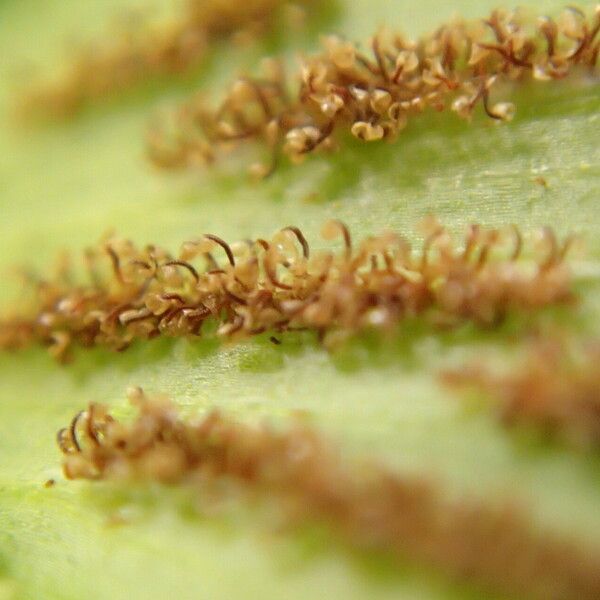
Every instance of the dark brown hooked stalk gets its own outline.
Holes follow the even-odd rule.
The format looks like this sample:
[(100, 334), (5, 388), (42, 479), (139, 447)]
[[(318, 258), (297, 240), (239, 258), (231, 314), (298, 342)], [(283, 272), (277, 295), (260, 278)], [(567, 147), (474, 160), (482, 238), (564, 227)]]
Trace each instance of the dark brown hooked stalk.
[(164, 262), (164, 266), (179, 266), (185, 268), (192, 276), (197, 284), (199, 280), (199, 274), (194, 267), (186, 261), (178, 260), (173, 260), (165, 263)]
[[(95, 263), (94, 282), (79, 286), (61, 276), (37, 283), (26, 304), (15, 314), (0, 321), (0, 349), (19, 349), (37, 343), (49, 346), (52, 353), (63, 359), (71, 346), (103, 346), (124, 351), (135, 339), (150, 339), (159, 335), (181, 337), (201, 335), (204, 322), (216, 321), (218, 335), (244, 337), (266, 331), (307, 330), (318, 332), (328, 346), (367, 329), (391, 331), (408, 316), (419, 316), (429, 323), (459, 324), (467, 320), (486, 327), (496, 324), (510, 311), (528, 313), (549, 305), (573, 301), (571, 273), (565, 259), (572, 237), (561, 245), (551, 230), (543, 229), (540, 242), (527, 247), (515, 226), (498, 230), (471, 225), (463, 242), (457, 242), (438, 221), (430, 217), (424, 224), (425, 240), (420, 250), (412, 252), (407, 241), (390, 231), (354, 244), (349, 229), (339, 221), (328, 222), (322, 232), (326, 239), (343, 238), (343, 247), (337, 251), (313, 253), (303, 232), (295, 226), (284, 227), (270, 241), (260, 238), (233, 246), (213, 234), (183, 244), (178, 258), (153, 245), (139, 250), (131, 242), (115, 239), (95, 250), (85, 251), (84, 264)], [(220, 266), (209, 252), (216, 244), (224, 250), (227, 262)], [(199, 258), (205, 268), (196, 265)]]
[(125, 282), (122, 274), (120, 262), (120, 258), (113, 248), (109, 245), (107, 245), (106, 250), (110, 258), (115, 277), (119, 282), (119, 283), (124, 284)]
[(232, 267), (235, 267), (235, 259), (232, 251), (229, 245), (223, 240), (217, 236), (212, 234), (205, 234), (205, 238), (215, 242), (223, 248), (227, 256), (229, 262)]
[(310, 259), (310, 248), (308, 243), (304, 235), (298, 227), (292, 226), (288, 226), (283, 229), (283, 231), (290, 231), (295, 235), (301, 246), (303, 251), (303, 255), (305, 259)]
[(500, 82), (546, 81), (563, 79), (570, 74), (596, 74), (599, 52), (600, 6), (588, 16), (579, 10), (567, 9), (555, 20), (547, 16), (532, 22), (518, 12), (495, 10), (485, 23), (454, 21), (417, 40), (411, 40), (398, 33), (377, 33), (371, 41), (371, 57), (363, 54), (356, 45), (335, 36), (325, 38), (322, 52), (304, 58), (297, 72), (287, 77), (278, 61), (269, 61), (263, 75), (258, 78), (243, 77), (233, 83), (220, 106), (213, 109), (196, 96), (171, 113), (168, 128), (157, 124), (150, 129), (147, 142), (148, 157), (160, 168), (186, 168), (209, 163), (236, 143), (252, 141), (265, 144), (272, 156), (267, 164), (254, 164), (249, 168), (254, 175), (265, 176), (271, 173), (279, 154), (284, 154), (293, 162), (300, 162), (311, 152), (335, 148), (344, 141), (337, 133), (348, 132), (361, 141), (395, 140), (410, 120), (428, 109), (439, 111), (449, 108), (462, 118), (470, 119), (479, 103), (490, 118), (500, 121), (511, 121), (516, 107), (509, 102), (491, 102), (491, 92)]
[(352, 239), (348, 227), (342, 222), (336, 219), (329, 222), (326, 225), (323, 229), (322, 234), (326, 239), (333, 239), (337, 234), (341, 233), (344, 244), (345, 256), (348, 261), (352, 255)]
[[(148, 397), (139, 387), (130, 391), (130, 398), (139, 411), (137, 417), (125, 424), (112, 419), (104, 407), (91, 406), (76, 417), (72, 425), (59, 432), (59, 446), (63, 454), (63, 470), (68, 479), (155, 481), (176, 485), (209, 485), (226, 479), (278, 505), (289, 526), (325, 521), (333, 533), (358, 548), (383, 551), (400, 560), (407, 559), (481, 586), (482, 595), (498, 592), (521, 598), (564, 600), (596, 600), (600, 594), (600, 549), (579, 544), (575, 540), (539, 529), (529, 514), (509, 504), (490, 503), (478, 498), (453, 499), (435, 482), (396, 473), (372, 460), (358, 470), (353, 463), (344, 461), (328, 440), (314, 430), (298, 424), (286, 429), (244, 424), (213, 411), (194, 421), (184, 420), (166, 399)], [(231, 485), (214, 487), (225, 495)]]

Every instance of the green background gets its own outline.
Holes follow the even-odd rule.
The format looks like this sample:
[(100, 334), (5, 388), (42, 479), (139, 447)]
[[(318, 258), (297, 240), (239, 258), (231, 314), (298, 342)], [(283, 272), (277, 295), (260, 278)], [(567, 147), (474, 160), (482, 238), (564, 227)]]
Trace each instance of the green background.
[[(350, 550), (315, 528), (282, 535), (261, 510), (236, 506), (198, 507), (186, 492), (163, 489), (112, 490), (103, 484), (63, 482), (53, 434), (90, 400), (124, 408), (124, 390), (131, 384), (166, 393), (191, 410), (220, 405), (237, 417), (282, 422), (300, 411), (352, 456), (372, 456), (401, 471), (441, 480), (451, 494), (514, 500), (531, 509), (539, 526), (569, 533), (589, 543), (600, 539), (600, 463), (597, 456), (547, 446), (500, 429), (490, 409), (461, 401), (440, 387), (434, 375), (440, 366), (457, 365), (476, 353), (510, 354), (524, 323), (511, 320), (497, 332), (477, 333), (470, 326), (442, 336), (411, 323), (390, 343), (364, 338), (331, 355), (308, 336), (285, 336), (279, 348), (261, 338), (230, 347), (210, 341), (155, 341), (116, 355), (100, 349), (78, 355), (72, 364), (60, 367), (41, 348), (0, 356), (0, 598), (308, 598), (456, 598), (477, 594), (426, 571)], [(417, 220), (433, 212), (455, 231), (475, 220), (492, 226), (515, 222), (526, 230), (550, 223), (562, 234), (579, 231), (587, 241), (586, 280), (578, 285), (586, 297), (571, 311), (549, 311), (538, 318), (540, 323), (566, 322), (583, 330), (595, 330), (599, 312), (596, 257), (600, 256), (600, 143), (600, 95), (592, 82), (527, 86), (514, 92), (518, 116), (500, 127), (479, 115), (468, 125), (448, 112), (416, 119), (394, 144), (368, 145), (350, 141), (339, 154), (313, 157), (298, 167), (284, 166), (265, 182), (250, 182), (244, 172), (248, 156), (232, 157), (214, 170), (175, 176), (156, 172), (143, 160), (143, 135), (150, 116), (198, 87), (211, 88), (216, 99), (236, 72), (255, 69), (259, 57), (268, 52), (285, 52), (292, 64), (297, 49), (316, 49), (319, 29), (366, 41), (381, 23), (417, 36), (456, 14), (471, 18), (484, 16), (497, 2), (478, 0), (399, 2), (348, 0), (326, 10), (310, 9), (310, 28), (302, 33), (276, 34), (248, 49), (218, 43), (201, 69), (182, 80), (153, 83), (114, 102), (88, 110), (72, 122), (31, 126), (17, 121), (12, 110), (16, 89), (33, 72), (51, 70), (75, 52), (76, 40), (101, 37), (131, 3), (124, 0), (6, 0), (0, 3), (0, 229), (0, 305), (7, 306), (20, 296), (10, 270), (20, 263), (47, 270), (61, 249), (81, 250), (111, 229), (142, 243), (155, 242), (176, 250), (181, 242), (208, 231), (230, 240), (269, 235), (286, 224), (298, 224), (317, 247), (321, 225), (332, 215), (345, 221), (357, 238), (394, 226), (411, 237)], [(561, 1), (530, 2), (532, 13), (558, 12)], [(144, 10), (169, 12), (169, 1), (137, 3)], [(548, 180), (548, 190), (532, 181), (539, 175)], [(47, 478), (58, 479), (54, 489), (41, 487)]]

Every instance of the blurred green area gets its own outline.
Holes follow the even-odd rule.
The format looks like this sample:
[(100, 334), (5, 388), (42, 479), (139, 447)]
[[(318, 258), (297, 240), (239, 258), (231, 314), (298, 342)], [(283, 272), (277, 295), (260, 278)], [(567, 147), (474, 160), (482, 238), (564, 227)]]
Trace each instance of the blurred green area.
[[(73, 364), (59, 367), (40, 348), (0, 357), (0, 598), (291, 598), (464, 598), (475, 593), (412, 567), (391, 567), (384, 557), (359, 556), (314, 530), (284, 536), (240, 508), (225, 508), (217, 519), (209, 516), (175, 490), (153, 488), (120, 495), (98, 485), (62, 482), (53, 433), (89, 400), (123, 407), (125, 387), (134, 384), (165, 393), (192, 410), (219, 405), (240, 418), (265, 418), (282, 423), (301, 410), (350, 455), (371, 455), (400, 470), (440, 479), (452, 493), (512, 499), (531, 507), (538, 523), (589, 541), (600, 540), (600, 460), (506, 434), (487, 410), (473, 410), (438, 386), (434, 374), (441, 364), (459, 364), (476, 353), (509, 354), (524, 325), (513, 320), (496, 332), (476, 332), (470, 326), (444, 336), (408, 324), (392, 342), (363, 338), (332, 356), (307, 335), (286, 335), (278, 348), (261, 338), (231, 347), (210, 341), (155, 341), (116, 355), (100, 349), (78, 354)], [(214, 170), (178, 176), (157, 173), (143, 161), (143, 134), (150, 115), (200, 86), (218, 94), (237, 71), (254, 69), (264, 52), (284, 52), (292, 62), (298, 48), (314, 49), (320, 28), (366, 41), (381, 23), (416, 35), (457, 14), (471, 18), (483, 16), (498, 3), (487, 0), (425, 0), (420, 3), (349, 0), (312, 17), (310, 31), (289, 36), (279, 33), (251, 48), (217, 45), (202, 68), (182, 80), (151, 85), (109, 104), (89, 110), (72, 122), (33, 127), (16, 122), (11, 109), (15, 88), (37, 68), (52, 69), (73, 49), (73, 40), (101, 36), (129, 7), (169, 12), (170, 0), (139, 2), (120, 0), (6, 0), (0, 3), (0, 180), (0, 303), (7, 305), (19, 292), (9, 273), (16, 263), (47, 269), (61, 249), (78, 251), (111, 229), (138, 241), (164, 244), (175, 250), (183, 240), (210, 230), (230, 240), (267, 234), (293, 222), (318, 246), (321, 223), (333, 216), (344, 220), (358, 238), (393, 226), (411, 237), (416, 221), (433, 212), (456, 231), (472, 220), (495, 226), (513, 222), (526, 229), (550, 224), (562, 234), (576, 230), (586, 238), (591, 266), (600, 255), (600, 111), (597, 83), (540, 85), (515, 91), (518, 114), (512, 123), (499, 126), (479, 115), (470, 126), (448, 113), (428, 115), (412, 123), (395, 145), (351, 143), (339, 154), (313, 157), (300, 167), (284, 166), (265, 182), (250, 182), (244, 172), (247, 156), (232, 157)], [(599, 288), (593, 276), (582, 288), (586, 298), (571, 311), (549, 311), (539, 318), (540, 326), (560, 322), (594, 332), (600, 313)], [(558, 12), (561, 1), (529, 2), (533, 13)], [(52, 476), (59, 484), (44, 490), (42, 483)], [(548, 189), (533, 181), (543, 175)]]

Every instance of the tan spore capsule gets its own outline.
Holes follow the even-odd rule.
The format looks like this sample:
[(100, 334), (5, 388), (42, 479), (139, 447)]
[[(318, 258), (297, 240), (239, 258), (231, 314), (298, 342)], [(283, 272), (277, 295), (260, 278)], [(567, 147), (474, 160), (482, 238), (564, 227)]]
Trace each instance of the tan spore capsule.
[(336, 114), (344, 108), (345, 103), (342, 97), (335, 93), (331, 93), (320, 97), (315, 97), (315, 99), (318, 103), (321, 111), (323, 115), (329, 118), (333, 118)]
[(304, 153), (317, 143), (321, 134), (320, 130), (314, 126), (306, 126), (293, 129), (286, 134), (286, 147), (294, 153)]
[(496, 104), (491, 107), (490, 112), (497, 116), (499, 120), (506, 121), (511, 121), (514, 117), (516, 110), (515, 104), (508, 102), (501, 102)]
[(364, 141), (376, 141), (381, 140), (384, 136), (384, 129), (382, 125), (376, 124), (374, 125), (368, 122), (358, 121), (351, 126), (351, 132), (355, 137)]
[[(596, 599), (600, 587), (598, 550), (561, 536), (551, 535), (531, 525), (531, 515), (509, 503), (503, 508), (475, 498), (458, 499), (437, 482), (398, 473), (372, 461), (349, 460), (323, 435), (297, 418), (290, 426), (278, 427), (240, 422), (214, 409), (195, 419), (185, 419), (170, 401), (135, 390), (131, 396), (137, 412), (129, 421), (119, 422), (95, 404), (77, 414), (70, 425), (59, 432), (58, 441), (63, 457), (63, 468), (66, 478), (99, 480), (186, 485), (202, 494), (207, 484), (226, 499), (233, 486), (251, 493), (253, 501), (264, 500), (281, 511), (281, 517), (290, 525), (326, 523), (333, 533), (349, 543), (390, 553), (390, 557), (413, 561), (479, 585), (519, 597)], [(386, 322), (386, 317), (372, 312), (374, 323)]]
[(343, 40), (336, 36), (326, 36), (323, 41), (324, 46), (328, 52), (330, 60), (338, 68), (342, 70), (351, 69), (355, 66), (356, 60), (356, 51), (354, 46), (352, 43)]
[(393, 79), (398, 80), (403, 76), (412, 74), (418, 69), (420, 62), (418, 55), (413, 50), (403, 49), (398, 52), (394, 63), (395, 69)]
[[(265, 144), (274, 153), (281, 153), (294, 163), (302, 162), (308, 154), (340, 147), (340, 133), (347, 132), (365, 142), (395, 138), (411, 119), (429, 110), (442, 111), (449, 107), (460, 117), (469, 120), (479, 106), (489, 117), (501, 122), (511, 121), (515, 111), (512, 103), (505, 101), (490, 103), (490, 92), (503, 82), (511, 85), (530, 80), (549, 81), (596, 70), (598, 61), (597, 39), (600, 17), (569, 9), (563, 18), (534, 20), (519, 12), (495, 11), (483, 22), (466, 22), (456, 18), (414, 42), (393, 32), (379, 32), (371, 39), (369, 51), (363, 52), (357, 45), (332, 35), (323, 38), (323, 51), (301, 59), (300, 71), (287, 79), (281, 68), (269, 71), (264, 78), (242, 78), (230, 88), (230, 93), (217, 109), (209, 110), (191, 101), (177, 112), (203, 115), (204, 134), (215, 156), (233, 144), (251, 141)], [(153, 142), (160, 163), (162, 147), (176, 146), (175, 157), (192, 156), (199, 146), (193, 119), (184, 119), (170, 143)], [(236, 124), (260, 107), (264, 109), (261, 118), (241, 130)], [(277, 161), (274, 157), (269, 167), (259, 164), (251, 169), (255, 175), (266, 177), (271, 174)]]
[(109, 255), (104, 241), (96, 251), (99, 265), (94, 280), (86, 286), (69, 283), (61, 274), (38, 285), (27, 310), (0, 321), (0, 346), (6, 349), (16, 349), (37, 343), (47, 346), (52, 354), (64, 361), (73, 346), (85, 348), (101, 345), (122, 352), (134, 342), (164, 335), (177, 337), (201, 335), (205, 321), (214, 322), (222, 335), (249, 336), (259, 333), (306, 327), (319, 329), (329, 340), (345, 338), (383, 320), (368, 313), (376, 305), (380, 310), (373, 315), (386, 315), (386, 327), (399, 322), (409, 314), (429, 321), (429, 313), (442, 314), (446, 322), (472, 321), (485, 326), (499, 322), (508, 311), (529, 311), (573, 300), (572, 275), (566, 260), (572, 237), (562, 243), (548, 227), (540, 232), (531, 249), (515, 226), (496, 231), (473, 224), (468, 230), (463, 243), (458, 243), (435, 217), (429, 217), (420, 227), (426, 241), (416, 252), (397, 232), (384, 232), (355, 245), (348, 227), (337, 219), (324, 224), (323, 237), (337, 241), (334, 250), (312, 253), (307, 239), (298, 227), (286, 226), (270, 238), (232, 244), (210, 233), (182, 245), (178, 259), (156, 245), (139, 249), (128, 241), (112, 241)]
[(370, 103), (371, 107), (374, 111), (380, 115), (384, 115), (388, 110), (392, 102), (392, 98), (391, 94), (387, 91), (382, 89), (375, 89), (371, 94)]

